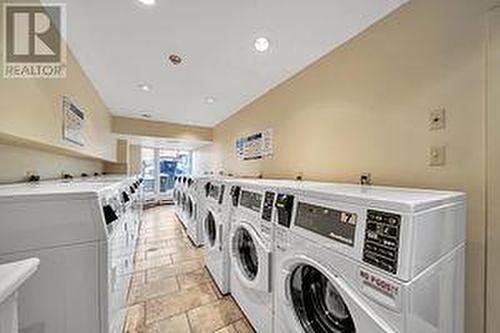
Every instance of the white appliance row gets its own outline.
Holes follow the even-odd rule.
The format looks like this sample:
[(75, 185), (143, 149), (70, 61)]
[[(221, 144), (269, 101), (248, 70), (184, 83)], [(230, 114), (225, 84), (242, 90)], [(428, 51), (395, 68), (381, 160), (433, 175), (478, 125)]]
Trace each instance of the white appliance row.
[(175, 184), (173, 193), (174, 201), (176, 205), (176, 214), (186, 230), (188, 236), (195, 246), (202, 246), (204, 242), (203, 228), (200, 219), (206, 218), (199, 203), (206, 195), (208, 189), (204, 189), (206, 184), (205, 180), (210, 179), (207, 177), (194, 177), (180, 176), (175, 178)]
[(206, 266), (222, 293), (230, 292), (257, 332), (296, 332), (300, 333), (335, 332), (416, 332), (463, 333), (464, 295), (465, 197), (464, 193), (343, 184), (273, 180), (223, 179), (211, 177), (203, 179), (203, 190), (196, 204), (204, 217), (200, 219), (205, 237)]
[(20, 333), (56, 333), (121, 332), (123, 328), (128, 287), (142, 211), (142, 179), (108, 176), (77, 179), (69, 181), (54, 181), (0, 186), (0, 264), (32, 257), (40, 258), (40, 268), (19, 292), (20, 320)]

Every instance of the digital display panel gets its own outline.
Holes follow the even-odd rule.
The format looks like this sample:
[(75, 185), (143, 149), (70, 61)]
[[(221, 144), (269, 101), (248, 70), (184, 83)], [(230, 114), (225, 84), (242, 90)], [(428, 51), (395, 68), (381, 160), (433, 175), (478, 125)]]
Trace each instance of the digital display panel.
[(295, 225), (302, 227), (313, 232), (332, 239), (350, 246), (354, 246), (355, 234), (357, 219), (357, 214), (349, 212), (337, 210), (331, 208), (314, 205), (307, 203), (299, 202), (297, 211), (297, 215)]
[(240, 205), (250, 209), (257, 212), (260, 212), (262, 200), (262, 194), (255, 192), (248, 191), (244, 190), (241, 191)]

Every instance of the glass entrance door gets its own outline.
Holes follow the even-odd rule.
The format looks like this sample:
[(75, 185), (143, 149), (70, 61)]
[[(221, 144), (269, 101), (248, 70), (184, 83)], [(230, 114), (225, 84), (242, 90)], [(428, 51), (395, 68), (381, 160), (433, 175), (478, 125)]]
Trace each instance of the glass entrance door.
[(156, 178), (155, 155), (155, 150), (150, 148), (141, 148), (142, 166), (142, 174), (144, 181), (143, 185), (144, 197), (146, 201), (153, 200), (156, 196)]
[(159, 196), (163, 199), (172, 199), (172, 195), (174, 186), (174, 177), (176, 176), (177, 164), (178, 166), (177, 152), (168, 150), (159, 150), (159, 159), (158, 163), (159, 169)]
[(191, 151), (170, 150), (154, 148), (142, 148), (141, 152), (142, 156), (142, 173), (144, 180), (144, 186), (145, 200), (149, 201), (164, 200), (173, 200), (174, 177), (177, 176), (187, 175), (191, 173)]

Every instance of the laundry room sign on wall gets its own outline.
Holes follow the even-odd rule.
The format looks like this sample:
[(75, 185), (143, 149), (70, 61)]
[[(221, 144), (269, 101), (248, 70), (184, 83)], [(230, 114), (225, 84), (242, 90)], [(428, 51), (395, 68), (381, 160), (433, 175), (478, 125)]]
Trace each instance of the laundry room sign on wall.
[(270, 159), (273, 155), (273, 129), (266, 129), (266, 130), (251, 134), (247, 136), (241, 137), (236, 139), (236, 153), (238, 160), (243, 160)]
[(74, 104), (69, 97), (65, 96), (64, 95), (62, 104), (63, 108), (63, 139), (68, 142), (81, 146), (84, 146), (84, 130), (85, 118), (84, 113), (81, 108)]

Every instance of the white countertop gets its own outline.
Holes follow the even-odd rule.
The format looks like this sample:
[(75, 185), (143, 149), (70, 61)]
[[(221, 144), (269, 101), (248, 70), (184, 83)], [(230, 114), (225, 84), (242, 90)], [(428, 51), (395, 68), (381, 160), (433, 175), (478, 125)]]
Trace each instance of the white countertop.
[(20, 287), (38, 268), (40, 261), (37, 257), (24, 260), (0, 265), (0, 304), (2, 303)]

